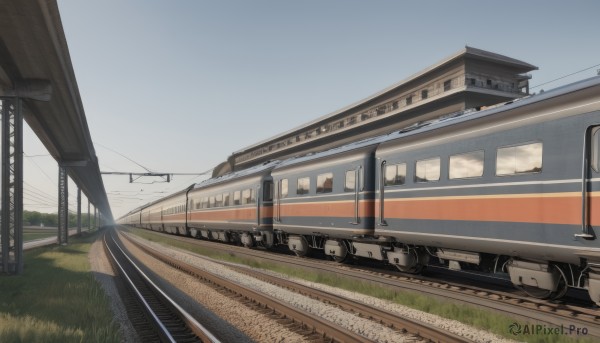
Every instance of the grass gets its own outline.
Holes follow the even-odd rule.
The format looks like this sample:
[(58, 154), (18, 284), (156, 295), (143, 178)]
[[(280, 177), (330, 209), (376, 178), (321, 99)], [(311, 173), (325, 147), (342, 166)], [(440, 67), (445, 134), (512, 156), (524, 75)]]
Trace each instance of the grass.
[(12, 276), (0, 275), (0, 342), (120, 342), (121, 338), (118, 332), (118, 325), (114, 322), (108, 299), (91, 272), (88, 257), (89, 248), (98, 234), (97, 233), (79, 238), (70, 238), (69, 246), (52, 246), (26, 251), (24, 255), (25, 267), (22, 275)]
[(25, 227), (23, 230), (23, 241), (25, 242), (33, 240), (51, 237), (56, 237), (57, 235), (57, 229), (55, 228), (45, 228), (29, 227)]
[[(57, 228), (45, 228), (25, 227), (23, 230), (23, 241), (25, 242), (40, 239), (51, 237), (57, 237), (58, 233)], [(82, 227), (82, 232), (86, 232), (89, 231), (87, 227)], [(76, 227), (69, 227), (70, 231)]]
[[(525, 342), (538, 343), (595, 342), (593, 339), (583, 336), (551, 333), (543, 334), (545, 326), (532, 327), (529, 323), (507, 316), (472, 306), (461, 304), (414, 292), (406, 291), (395, 291), (370, 282), (360, 281), (335, 274), (319, 272), (311, 270), (294, 268), (274, 263), (258, 261), (254, 259), (239, 257), (235, 255), (201, 247), (188, 243), (172, 239), (165, 235), (160, 235), (146, 230), (130, 228), (130, 232), (148, 240), (169, 245), (219, 260), (238, 263), (257, 268), (274, 271), (286, 275), (311, 282), (323, 284), (367, 295), (386, 300), (418, 310), (438, 315), (442, 317), (456, 320), (463, 323), (507, 338)], [(515, 323), (521, 327), (521, 334), (513, 335), (509, 329)], [(565, 323), (564, 333), (568, 333), (569, 323)], [(542, 333), (534, 334), (536, 330)], [(555, 327), (547, 327), (548, 330)]]

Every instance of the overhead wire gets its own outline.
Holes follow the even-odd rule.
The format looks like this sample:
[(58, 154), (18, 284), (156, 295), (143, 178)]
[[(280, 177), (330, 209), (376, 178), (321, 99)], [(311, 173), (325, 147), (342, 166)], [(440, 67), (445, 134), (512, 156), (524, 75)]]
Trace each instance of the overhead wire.
[(545, 82), (541, 84), (535, 85), (537, 86), (530, 87), (530, 89), (538, 88), (538, 87), (554, 82), (565, 78), (591, 69), (596, 67), (600, 66), (600, 64), (596, 64), (596, 65), (577, 71), (550, 81)]

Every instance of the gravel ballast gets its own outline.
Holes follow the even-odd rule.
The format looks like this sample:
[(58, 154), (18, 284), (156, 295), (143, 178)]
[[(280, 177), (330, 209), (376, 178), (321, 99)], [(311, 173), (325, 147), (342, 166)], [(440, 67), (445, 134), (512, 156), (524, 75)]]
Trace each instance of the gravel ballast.
[[(354, 314), (346, 312), (337, 308), (278, 287), (231, 270), (221, 263), (199, 255), (147, 241), (132, 235), (127, 235), (137, 241), (150, 246), (159, 251), (174, 258), (225, 278), (255, 290), (267, 294), (276, 299), (290, 303), (296, 307), (322, 317), (363, 336), (367, 339), (378, 342), (400, 342), (409, 341), (414, 342), (414, 337), (405, 335), (367, 319), (361, 318)], [(292, 279), (296, 282), (349, 298), (376, 307), (383, 308), (400, 316), (410, 318), (431, 324), (477, 342), (514, 342), (488, 332), (477, 329), (454, 320), (447, 319), (390, 302), (372, 297), (320, 284), (313, 283), (297, 279)], [(289, 277), (273, 272), (267, 272), (272, 275), (283, 278), (290, 279)]]

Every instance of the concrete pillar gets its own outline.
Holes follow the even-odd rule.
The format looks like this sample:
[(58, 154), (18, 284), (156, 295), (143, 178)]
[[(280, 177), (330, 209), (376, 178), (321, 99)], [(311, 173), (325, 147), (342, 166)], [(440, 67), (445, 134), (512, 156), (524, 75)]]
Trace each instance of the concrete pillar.
[(88, 207), (87, 214), (88, 228), (88, 232), (91, 231), (91, 206), (89, 198), (88, 199)]
[(80, 235), (81, 235), (81, 188), (78, 187), (77, 194), (77, 234)]

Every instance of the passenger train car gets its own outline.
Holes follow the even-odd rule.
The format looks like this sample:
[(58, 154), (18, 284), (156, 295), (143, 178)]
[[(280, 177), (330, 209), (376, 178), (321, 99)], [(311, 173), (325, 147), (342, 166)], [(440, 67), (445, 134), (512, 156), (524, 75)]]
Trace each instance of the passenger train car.
[(270, 172), (276, 163), (272, 162), (216, 178), (207, 180), (189, 189), (187, 196), (188, 207), (187, 214), (187, 225), (190, 235), (227, 242), (236, 242), (251, 247), (257, 244), (268, 248), (273, 246), (274, 240), (272, 226), (272, 198), (273, 194), (272, 179)]
[(418, 273), (435, 259), (453, 269), (471, 269), (494, 273), (507, 273), (514, 284), (533, 296), (541, 298), (560, 298), (570, 287), (587, 288), (593, 301), (600, 304), (600, 245), (596, 234), (600, 223), (600, 76), (480, 111), (472, 110), (417, 124), (400, 131), (323, 152), (267, 164), (206, 181), (165, 199), (131, 211), (119, 222), (144, 228), (245, 244), (270, 247), (276, 244), (286, 245), (299, 256), (318, 248), (339, 262), (352, 257), (376, 259), (394, 265), (403, 272)]

